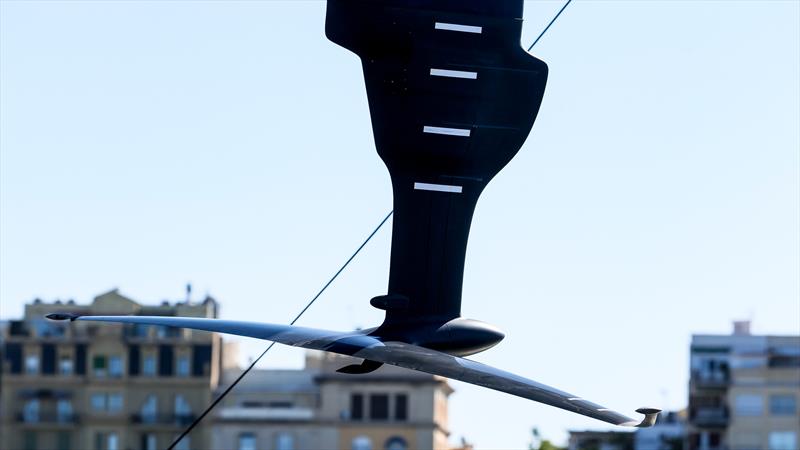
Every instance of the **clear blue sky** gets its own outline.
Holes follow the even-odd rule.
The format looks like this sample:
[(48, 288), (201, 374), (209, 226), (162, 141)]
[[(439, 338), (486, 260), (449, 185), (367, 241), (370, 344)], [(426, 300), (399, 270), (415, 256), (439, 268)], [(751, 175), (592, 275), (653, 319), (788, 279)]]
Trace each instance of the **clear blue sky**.
[[(1, 1), (0, 6), (0, 318), (20, 317), (23, 304), (36, 297), (86, 300), (114, 286), (141, 302), (181, 298), (184, 283), (191, 280), (199, 296), (208, 291), (222, 303), (222, 318), (288, 322), (392, 206), (388, 175), (374, 149), (359, 60), (324, 38), (324, 1)], [(729, 333), (731, 319), (753, 318), (755, 333), (797, 334), (800, 328), (800, 7), (797, 1), (577, 1), (572, 4), (533, 52), (550, 66), (550, 81), (537, 123), (520, 155), (488, 186), (477, 208), (468, 251), (463, 304), (464, 315), (498, 325), (508, 333), (504, 343), (475, 358), (627, 412), (645, 404), (677, 409), (685, 405), (690, 333)], [(464, 435), (481, 448), (517, 448), (527, 445), (530, 427), (538, 425), (546, 436), (562, 441), (568, 428), (605, 428), (600, 422), (492, 391), (456, 383), (450, 411), (454, 439)], [(369, 297), (386, 292), (390, 235), (388, 226), (300, 323), (342, 330), (379, 323), (382, 314), (368, 305)], [(523, 40), (526, 47), (561, 6), (561, 2), (526, 2)], [(300, 350), (278, 348), (260, 366), (300, 366)], [(245, 355), (256, 354), (263, 344), (243, 341)]]

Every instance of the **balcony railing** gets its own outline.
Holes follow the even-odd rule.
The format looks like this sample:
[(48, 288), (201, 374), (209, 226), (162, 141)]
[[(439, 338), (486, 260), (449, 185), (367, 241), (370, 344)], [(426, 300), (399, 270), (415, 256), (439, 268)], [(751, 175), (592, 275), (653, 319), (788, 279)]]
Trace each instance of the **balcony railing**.
[(691, 383), (698, 387), (711, 387), (724, 388), (730, 384), (730, 374), (727, 369), (714, 371), (692, 371), (691, 376)]
[(290, 408), (262, 407), (226, 407), (219, 410), (218, 417), (221, 420), (264, 420), (287, 421), (308, 421), (313, 419), (314, 415), (311, 408), (294, 407)]
[(41, 413), (35, 414), (27, 413), (29, 414), (22, 413), (18, 413), (16, 417), (18, 423), (37, 424), (75, 424), (79, 423), (79, 416), (76, 414)]
[(697, 407), (692, 410), (691, 421), (698, 426), (713, 427), (722, 427), (728, 424), (729, 418), (727, 407)]
[(136, 424), (170, 425), (181, 426), (188, 425), (193, 422), (196, 417), (194, 414), (156, 414), (154, 415), (138, 413), (131, 415), (131, 421)]

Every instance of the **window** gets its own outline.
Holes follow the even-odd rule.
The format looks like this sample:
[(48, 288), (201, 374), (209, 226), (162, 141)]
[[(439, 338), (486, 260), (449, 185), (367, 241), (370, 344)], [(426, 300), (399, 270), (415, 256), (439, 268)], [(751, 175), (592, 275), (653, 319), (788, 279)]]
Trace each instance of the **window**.
[(372, 450), (372, 442), (370, 438), (366, 436), (361, 435), (354, 438), (351, 443), (351, 450)]
[(188, 355), (179, 355), (177, 359), (177, 367), (176, 374), (179, 376), (186, 377), (190, 375), (190, 361)]
[(400, 421), (404, 421), (408, 419), (408, 396), (405, 394), (397, 394), (395, 397), (394, 419)]
[(179, 441), (175, 447), (175, 450), (190, 450), (190, 440), (189, 435), (185, 436)]
[(747, 394), (741, 394), (736, 396), (735, 401), (735, 410), (737, 415), (742, 416), (759, 416), (763, 414), (763, 399), (761, 395)]
[(62, 375), (72, 375), (74, 371), (74, 364), (73, 360), (71, 356), (62, 356), (59, 361), (59, 373)]
[(136, 337), (148, 337), (150, 326), (151, 325), (138, 324), (134, 324), (132, 328), (132, 335)]
[(151, 354), (144, 355), (142, 369), (142, 374), (146, 376), (155, 376), (156, 372), (156, 360), (155, 355)]
[(65, 332), (65, 328), (62, 324), (58, 324), (42, 319), (33, 320), (31, 324), (35, 331), (35, 335), (39, 337), (59, 337), (64, 336)]
[(95, 450), (119, 450), (119, 438), (116, 432), (100, 432), (95, 435)]
[(122, 376), (123, 372), (123, 367), (122, 360), (121, 356), (112, 356), (108, 358), (109, 366), (108, 372), (110, 377), (118, 378)]
[(26, 402), (23, 407), (23, 421), (28, 423), (37, 422), (39, 421), (39, 399), (31, 399)]
[(92, 360), (93, 373), (95, 377), (105, 377), (107, 373), (107, 358), (103, 355), (95, 355)]
[(59, 399), (56, 406), (57, 416), (57, 420), (62, 423), (71, 421), (73, 416), (73, 410), (71, 401), (67, 399)]
[(140, 412), (142, 421), (144, 423), (153, 423), (156, 421), (157, 409), (157, 397), (152, 394), (148, 396), (143, 404)]
[(108, 407), (108, 411), (111, 413), (120, 413), (123, 409), (123, 397), (121, 393), (112, 393), (108, 395), (108, 399), (107, 403)]
[(387, 394), (371, 394), (370, 397), (370, 420), (389, 420), (389, 398)]
[(351, 396), (350, 415), (351, 420), (361, 420), (364, 418), (363, 403), (363, 394), (352, 394)]
[(142, 436), (142, 450), (157, 450), (157, 440), (155, 434), (151, 433), (147, 433)]
[(770, 413), (773, 415), (795, 415), (797, 411), (796, 399), (794, 395), (790, 394), (784, 394), (780, 395), (770, 395)]
[(90, 405), (92, 410), (96, 412), (103, 412), (115, 414), (120, 413), (123, 409), (124, 403), (122, 394), (120, 393), (97, 392), (92, 394), (90, 397)]
[(106, 411), (107, 407), (107, 397), (105, 393), (92, 393), (90, 399), (90, 404), (92, 410), (97, 412)]
[(294, 441), (293, 436), (287, 433), (279, 433), (276, 439), (276, 443), (275, 450), (294, 450)]
[(39, 374), (39, 369), (40, 363), (39, 365), (40, 360), (38, 355), (27, 355), (25, 359), (25, 370), (26, 374), (34, 375)]
[(797, 434), (792, 431), (781, 431), (779, 432), (771, 432), (769, 435), (769, 450), (797, 450)]
[(257, 450), (256, 443), (256, 438), (255, 434), (251, 433), (243, 433), (238, 436), (238, 450)]
[(398, 436), (394, 436), (389, 438), (386, 442), (384, 446), (385, 450), (407, 450), (408, 446), (407, 441), (402, 437)]
[(175, 399), (174, 408), (174, 413), (177, 419), (185, 419), (191, 416), (191, 409), (189, 404), (186, 400), (184, 396), (180, 395), (176, 395)]
[(119, 446), (118, 434), (114, 433), (108, 433), (107, 440), (107, 449), (105, 450), (118, 450)]

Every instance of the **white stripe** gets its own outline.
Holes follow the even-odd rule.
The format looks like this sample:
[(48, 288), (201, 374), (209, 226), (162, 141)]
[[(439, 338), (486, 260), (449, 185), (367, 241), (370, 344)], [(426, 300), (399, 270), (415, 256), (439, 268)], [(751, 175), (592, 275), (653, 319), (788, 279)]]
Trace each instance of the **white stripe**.
[(423, 132), (426, 133), (448, 135), (466, 137), (470, 136), (470, 129), (462, 129), (441, 127), (427, 126), (423, 126)]
[(601, 408), (599, 409), (598, 409), (595, 411), (601, 412), (605, 412), (612, 411), (611, 409)]
[(566, 399), (569, 401), (586, 401), (582, 398), (575, 397), (571, 398)]
[(469, 33), (482, 34), (482, 27), (478, 26), (473, 26), (457, 24), (435, 22), (435, 29), (444, 30), (463, 32)]
[(441, 184), (434, 184), (414, 182), (414, 190), (422, 190), (443, 192), (456, 193), (462, 193), (462, 186), (445, 185)]
[(464, 71), (450, 70), (430, 68), (430, 75), (433, 76), (448, 77), (470, 79), (477, 79), (477, 72)]

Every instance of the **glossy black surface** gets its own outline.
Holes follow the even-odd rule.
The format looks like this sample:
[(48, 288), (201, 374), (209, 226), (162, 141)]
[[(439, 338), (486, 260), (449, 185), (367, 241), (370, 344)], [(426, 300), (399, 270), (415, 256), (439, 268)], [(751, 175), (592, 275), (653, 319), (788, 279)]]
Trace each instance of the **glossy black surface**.
[[(441, 324), (460, 316), (463, 275), (467, 243), (473, 212), (483, 187), (515, 156), (529, 133), (541, 103), (547, 76), (547, 65), (524, 51), (520, 45), (522, 1), (328, 0), (326, 34), (330, 40), (354, 52), (361, 58), (377, 151), (390, 172), (394, 198), (393, 235), (388, 295), (407, 298), (406, 308), (386, 308), (386, 324), (405, 324), (423, 321)], [(415, 183), (459, 188), (460, 193), (415, 189)], [(453, 129), (470, 136), (424, 133), (425, 127)], [(432, 70), (455, 71), (462, 76), (432, 76)], [(470, 32), (441, 28), (468, 27)]]

